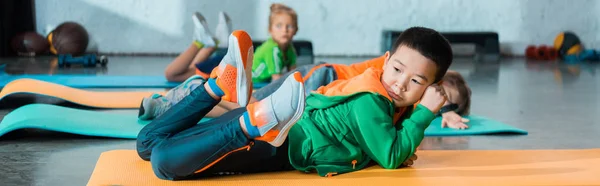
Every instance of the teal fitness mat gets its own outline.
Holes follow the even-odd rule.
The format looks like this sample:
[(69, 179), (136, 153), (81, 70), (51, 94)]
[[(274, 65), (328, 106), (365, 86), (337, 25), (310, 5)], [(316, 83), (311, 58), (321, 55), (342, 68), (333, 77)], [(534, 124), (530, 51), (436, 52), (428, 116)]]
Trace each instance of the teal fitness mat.
[(471, 121), (468, 124), (469, 128), (462, 130), (446, 128), (441, 128), (441, 117), (434, 119), (430, 125), (425, 131), (425, 136), (463, 136), (472, 135), (495, 134), (506, 133), (517, 134), (521, 134), (525, 135), (529, 133), (524, 130), (505, 124), (501, 122), (480, 116), (474, 115), (469, 116), (465, 117)]
[(6, 115), (0, 123), (0, 136), (12, 131), (20, 129), (41, 129), (60, 132), (91, 136), (136, 139), (138, 132), (150, 121), (138, 121), (136, 114), (119, 114), (75, 109), (46, 104), (30, 104), (18, 108)]
[[(0, 136), (12, 131), (19, 129), (31, 128), (70, 133), (75, 134), (93, 136), (136, 139), (138, 133), (148, 121), (142, 121), (137, 119), (137, 114), (122, 114), (82, 110), (46, 104), (31, 104), (18, 108), (6, 115), (0, 123)], [(463, 130), (459, 130), (440, 127), (442, 118), (438, 118), (431, 123), (430, 127), (426, 129), (425, 136), (458, 136), (477, 135), (507, 133), (516, 134), (527, 134), (527, 131), (493, 120), (478, 116), (470, 116), (469, 129)]]

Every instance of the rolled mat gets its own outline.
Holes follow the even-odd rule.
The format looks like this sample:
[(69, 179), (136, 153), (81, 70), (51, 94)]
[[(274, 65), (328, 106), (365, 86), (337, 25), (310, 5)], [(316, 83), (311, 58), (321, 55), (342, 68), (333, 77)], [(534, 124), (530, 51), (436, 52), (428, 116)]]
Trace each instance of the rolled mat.
[(304, 173), (297, 171), (291, 171), (215, 177), (195, 180), (175, 181), (159, 180), (153, 173), (150, 163), (141, 159), (134, 150), (115, 150), (102, 153), (88, 182), (88, 186), (111, 185), (153, 185), (160, 186), (209, 185), (302, 185), (402, 185), (596, 185), (600, 184), (600, 149), (583, 149), (580, 150), (425, 150), (417, 152), (418, 158), (412, 167), (389, 170), (385, 170), (378, 166), (373, 166), (360, 171), (338, 175), (328, 178), (319, 176), (315, 173)]
[[(6, 115), (0, 123), (0, 136), (17, 129), (34, 128), (83, 135), (107, 137), (135, 139), (139, 131), (150, 121), (138, 120), (136, 113), (124, 114), (84, 110), (46, 104), (30, 104), (18, 108)], [(425, 131), (425, 136), (459, 136), (508, 133), (515, 134), (527, 134), (527, 131), (493, 120), (474, 115), (469, 117), (472, 120), (469, 122), (470, 128), (465, 130), (459, 130), (440, 127), (441, 118), (436, 118)], [(207, 118), (202, 120), (211, 120)]]

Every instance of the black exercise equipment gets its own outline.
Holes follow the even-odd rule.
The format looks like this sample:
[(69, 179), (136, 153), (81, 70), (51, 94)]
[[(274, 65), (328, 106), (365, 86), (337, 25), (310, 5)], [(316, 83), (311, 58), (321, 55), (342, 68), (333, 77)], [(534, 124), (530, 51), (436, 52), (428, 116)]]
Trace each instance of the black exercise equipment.
[[(451, 43), (470, 43), (476, 45), (476, 50), (475, 59), (482, 61), (498, 61), (500, 57), (500, 52), (499, 37), (497, 33), (493, 32), (439, 32)], [(382, 53), (390, 50), (395, 41), (400, 35), (403, 32), (401, 31), (384, 30), (382, 36)]]

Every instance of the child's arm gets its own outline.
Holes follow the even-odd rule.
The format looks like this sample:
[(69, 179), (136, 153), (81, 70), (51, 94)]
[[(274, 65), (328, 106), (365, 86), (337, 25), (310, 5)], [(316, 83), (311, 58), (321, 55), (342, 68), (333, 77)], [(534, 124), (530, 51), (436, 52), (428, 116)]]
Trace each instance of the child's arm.
[(438, 112), (445, 101), (445, 95), (442, 89), (436, 86), (431, 86), (427, 88), (419, 105), (414, 109), (409, 118), (402, 121), (402, 126), (398, 129), (394, 126), (392, 112), (388, 99), (380, 95), (366, 94), (361, 96), (355, 100), (357, 106), (352, 107), (349, 117), (351, 121), (354, 121), (358, 129), (354, 134), (361, 148), (365, 151), (377, 162), (383, 167), (387, 169), (395, 169), (410, 157), (421, 142), (424, 136), (424, 131), (435, 117), (434, 112)]
[(266, 63), (267, 73), (271, 75), (271, 82), (280, 78), (282, 74), (282, 68), (284, 67), (281, 59), (276, 55), (278, 53), (275, 53), (272, 58), (267, 57), (265, 61), (266, 61)]
[[(362, 114), (363, 117), (353, 117), (352, 119), (356, 120), (359, 130), (354, 134), (359, 144), (364, 151), (380, 165), (384, 168), (389, 169), (393, 169), (397, 168), (413, 154), (423, 139), (425, 129), (434, 118), (435, 116), (432, 112), (420, 105), (416, 108), (410, 118), (402, 122), (403, 128), (399, 129), (395, 129), (391, 116), (389, 116), (389, 111), (381, 108), (380, 105), (375, 104), (377, 101), (371, 98), (373, 100), (365, 100), (365, 104), (355, 108), (355, 112), (365, 112), (366, 108), (373, 111), (383, 113), (366, 117)], [(372, 103), (367, 105), (368, 101)]]
[(282, 72), (282, 68), (284, 67), (282, 60), (279, 56), (280, 52), (277, 50), (271, 50), (258, 47), (260, 48), (256, 50), (254, 55), (253, 64), (253, 78), (262, 79), (269, 79), (269, 78), (273, 81), (281, 77)]
[[(361, 148), (375, 161), (384, 168), (389, 169), (394, 169), (398, 167), (412, 155), (424, 137), (424, 131), (435, 116), (430, 110), (419, 104), (410, 117), (402, 122), (403, 127), (399, 130), (394, 126), (392, 117), (389, 108), (380, 106), (387, 101), (383, 96), (362, 96), (356, 100), (356, 105), (361, 105), (353, 107), (349, 119), (354, 120), (359, 129), (354, 134)], [(368, 110), (368, 114), (364, 113)]]

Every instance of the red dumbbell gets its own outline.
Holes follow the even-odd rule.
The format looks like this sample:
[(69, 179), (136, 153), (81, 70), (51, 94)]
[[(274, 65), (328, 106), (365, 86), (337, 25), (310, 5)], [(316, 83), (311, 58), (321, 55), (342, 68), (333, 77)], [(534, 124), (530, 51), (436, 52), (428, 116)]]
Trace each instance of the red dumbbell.
[(528, 59), (541, 60), (546, 60), (544, 61), (550, 60), (554, 60), (558, 58), (558, 54), (556, 50), (552, 47), (546, 46), (547, 45), (535, 46), (531, 45), (526, 48), (525, 54)]

